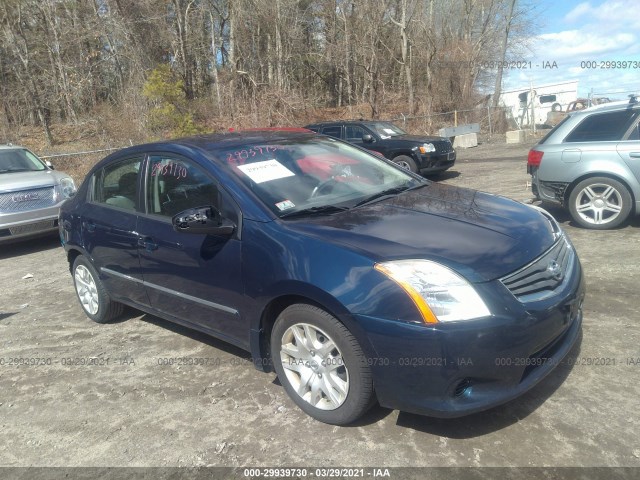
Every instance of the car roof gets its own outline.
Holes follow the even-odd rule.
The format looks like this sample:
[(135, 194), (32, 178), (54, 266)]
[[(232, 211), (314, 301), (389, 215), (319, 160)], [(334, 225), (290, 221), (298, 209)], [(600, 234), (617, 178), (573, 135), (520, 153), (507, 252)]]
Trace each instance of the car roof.
[(640, 103), (627, 100), (623, 100), (596, 105), (590, 107), (573, 113), (575, 115), (588, 115), (594, 112), (598, 112), (599, 113), (603, 112), (623, 110), (628, 108), (631, 109), (636, 109), (640, 108)]
[(198, 149), (207, 152), (215, 152), (236, 146), (265, 142), (298, 138), (307, 138), (318, 135), (316, 133), (305, 129), (278, 129), (257, 129), (205, 134), (188, 137), (153, 142), (132, 146), (116, 152), (118, 156), (124, 152), (134, 152), (150, 150), (157, 151), (167, 148), (179, 146)]
[(156, 152), (168, 152), (185, 155), (194, 154), (204, 155), (210, 160), (216, 160), (216, 153), (223, 150), (257, 144), (281, 140), (300, 139), (320, 136), (316, 133), (305, 129), (276, 129), (260, 129), (244, 131), (233, 131), (205, 134), (188, 137), (146, 143), (124, 148), (116, 151), (101, 160), (92, 168), (91, 172), (100, 168), (109, 162), (128, 156)]

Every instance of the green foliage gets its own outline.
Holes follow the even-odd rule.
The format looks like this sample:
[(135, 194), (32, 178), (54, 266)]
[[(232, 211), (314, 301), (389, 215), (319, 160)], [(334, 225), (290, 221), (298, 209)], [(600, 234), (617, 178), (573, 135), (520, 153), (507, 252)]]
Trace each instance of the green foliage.
[(186, 111), (188, 107), (183, 81), (177, 77), (168, 65), (163, 64), (152, 71), (143, 87), (143, 94), (153, 105), (149, 114), (149, 127), (155, 131), (170, 132), (171, 137), (180, 137), (202, 133), (202, 129), (195, 124), (192, 113)]
[(177, 78), (175, 74), (167, 64), (162, 64), (153, 70), (149, 76), (143, 87), (143, 95), (151, 101), (157, 103), (168, 103), (176, 105), (185, 103), (186, 97), (183, 89), (184, 87), (183, 81)]

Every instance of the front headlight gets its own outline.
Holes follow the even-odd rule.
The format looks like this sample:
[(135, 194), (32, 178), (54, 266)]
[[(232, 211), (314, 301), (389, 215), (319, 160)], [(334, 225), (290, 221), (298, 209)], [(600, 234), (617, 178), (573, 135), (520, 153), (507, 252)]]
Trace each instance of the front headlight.
[(433, 323), (451, 321), (470, 320), (491, 315), (489, 310), (472, 285), (462, 277), (450, 269), (433, 261), (416, 259), (417, 260), (402, 260), (377, 263), (374, 268), (379, 271), (400, 285), (413, 300), (421, 314), (425, 323)]
[(69, 198), (75, 195), (76, 191), (76, 187), (74, 181), (69, 177), (65, 177), (60, 180), (60, 188), (63, 198)]
[(419, 147), (420, 154), (421, 153), (423, 154), (428, 153), (435, 152), (436, 150), (435, 146), (431, 143), (426, 143)]

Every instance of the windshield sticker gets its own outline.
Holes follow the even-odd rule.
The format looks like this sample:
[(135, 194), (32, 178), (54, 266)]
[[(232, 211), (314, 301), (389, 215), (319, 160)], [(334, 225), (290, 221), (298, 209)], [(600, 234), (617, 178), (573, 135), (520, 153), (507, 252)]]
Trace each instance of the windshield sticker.
[(240, 170), (257, 184), (296, 175), (276, 160), (270, 160), (241, 165), (237, 167)]
[(277, 208), (281, 211), (296, 207), (295, 206), (295, 205), (292, 201), (288, 200), (284, 200), (275, 204)]
[(390, 135), (392, 135), (396, 132), (392, 129), (386, 128), (383, 128), (384, 132)]

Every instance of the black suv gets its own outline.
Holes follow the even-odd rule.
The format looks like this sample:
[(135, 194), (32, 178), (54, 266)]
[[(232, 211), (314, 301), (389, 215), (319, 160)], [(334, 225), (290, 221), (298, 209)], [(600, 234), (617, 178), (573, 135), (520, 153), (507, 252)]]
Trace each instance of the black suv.
[(411, 135), (389, 122), (379, 121), (362, 121), (323, 122), (311, 124), (304, 127), (316, 132), (342, 139), (359, 146), (379, 153), (403, 167), (415, 172), (427, 175), (442, 172), (454, 165), (456, 157), (456, 153), (449, 139), (441, 137)]

